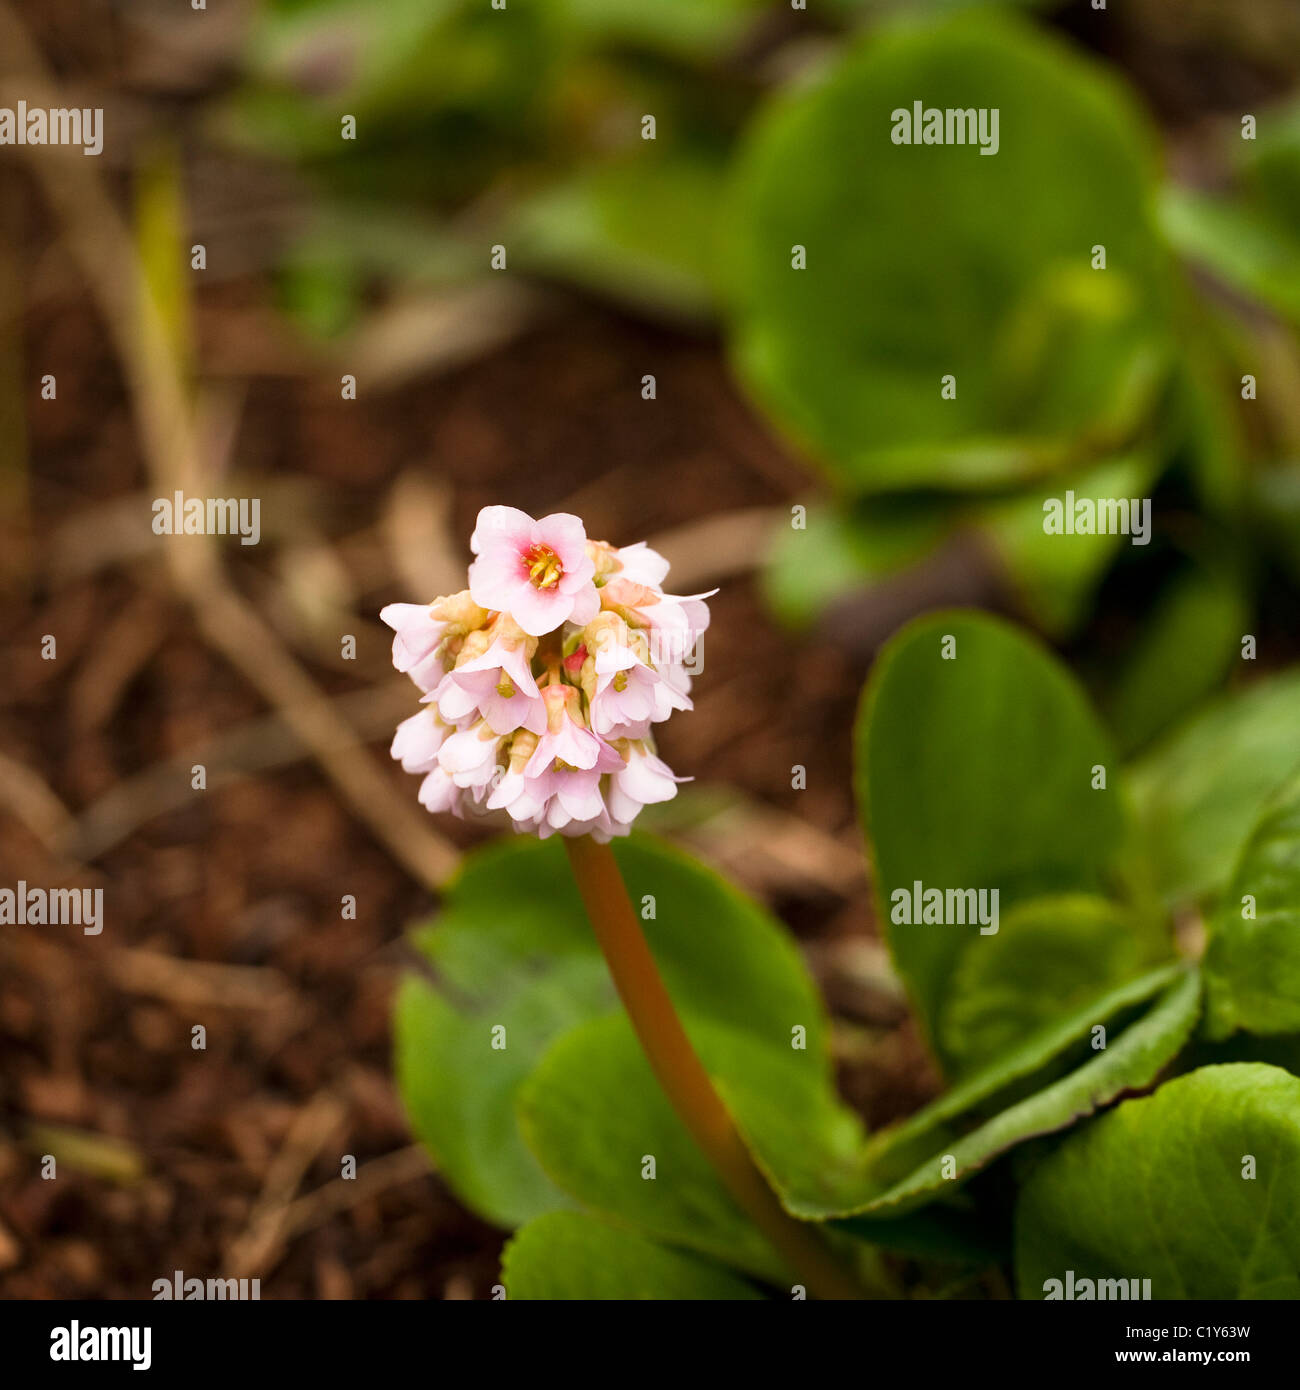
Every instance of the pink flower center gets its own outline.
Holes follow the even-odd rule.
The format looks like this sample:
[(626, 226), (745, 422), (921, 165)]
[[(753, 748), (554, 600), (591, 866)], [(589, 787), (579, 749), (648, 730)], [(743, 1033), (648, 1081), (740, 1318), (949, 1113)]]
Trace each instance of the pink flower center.
[(550, 547), (543, 544), (534, 544), (523, 554), (522, 559), (530, 582), (537, 588), (543, 590), (557, 586), (564, 572), (560, 559)]

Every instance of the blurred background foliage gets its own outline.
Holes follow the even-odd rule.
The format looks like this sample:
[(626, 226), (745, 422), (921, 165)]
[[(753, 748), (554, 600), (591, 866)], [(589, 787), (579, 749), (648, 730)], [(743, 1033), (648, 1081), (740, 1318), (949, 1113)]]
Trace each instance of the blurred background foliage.
[[(1133, 30), (1196, 55), (1211, 44), (1266, 74), (1251, 109), (1170, 83), (1154, 94), (1181, 118), (1175, 147), (1129, 75), (1084, 45), (1099, 32), (1089, 5), (809, 0), (805, 11), (746, 0), (509, 0), (509, 20), (480, 0), (403, 0), (378, 8), (336, 0), (273, 0), (249, 30), (245, 78), (210, 114), (219, 138), (291, 166), (309, 191), (308, 210), (277, 254), (275, 281), (283, 311), (307, 335), (339, 342), (386, 296), (489, 284), (491, 247), (506, 247), (509, 269), (539, 283), (569, 283), (641, 315), (721, 335), (737, 375), (761, 413), (809, 462), (824, 488), (805, 529), (779, 528), (764, 581), (772, 610), (791, 627), (809, 627), (866, 588), (929, 563), (959, 536), (992, 558), (1010, 611), (1076, 651), (1128, 748), (1138, 748), (1224, 682), (1260, 604), (1291, 605), (1300, 576), (1300, 353), (1300, 105), (1285, 99), (1300, 58), (1300, 25), (1293, 6), (1141, 3), (1108, 20), (1109, 43)], [(911, 149), (890, 143), (890, 110), (942, 95), (942, 104), (1000, 109), (1001, 149), (992, 159), (960, 146)], [(1042, 503), (1069, 490), (1077, 497), (1154, 497), (1155, 536), (1142, 549), (1117, 536), (1045, 536)], [(339, 138), (342, 115), (356, 117), (356, 143)], [(807, 247), (808, 270), (791, 271), (793, 246)], [(940, 401), (940, 378), (957, 377), (956, 399)], [(1110, 609), (1121, 625), (1088, 622)]]

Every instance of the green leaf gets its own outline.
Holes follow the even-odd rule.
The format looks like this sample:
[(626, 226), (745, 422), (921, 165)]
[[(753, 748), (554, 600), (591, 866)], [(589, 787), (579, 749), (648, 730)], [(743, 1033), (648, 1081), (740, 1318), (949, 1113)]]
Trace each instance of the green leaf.
[(866, 506), (838, 505), (809, 508), (802, 530), (784, 523), (775, 529), (762, 578), (764, 595), (779, 620), (795, 629), (809, 625), (836, 600), (916, 562), (936, 546), (952, 524), (951, 509), (928, 499), (883, 498)]
[[(534, 0), (512, 0), (509, 26), (489, 9), (455, 0), (389, 0), (381, 12), (355, 0), (330, 0), (310, 5), (276, 4), (259, 7), (248, 48), (248, 67), (272, 91), (292, 92), (301, 106), (302, 140), (323, 147), (325, 132), (311, 128), (310, 110), (348, 112), (367, 118), (395, 117), (414, 129), (432, 111), (449, 108), (482, 114), (528, 105), (557, 56), (563, 34), (554, 5)], [(339, 126), (336, 114), (327, 125), (337, 142)]]
[(559, 0), (559, 6), (586, 38), (635, 44), (680, 57), (713, 58), (737, 41), (762, 4), (762, 0)]
[(951, 984), (951, 1001), (944, 1015), (943, 1050), (963, 1076), (1014, 1049), (1018, 1041), (1103, 995), (1109, 989), (1133, 979), (1171, 949), (1168, 941), (1116, 904), (1083, 894), (1038, 898), (1015, 906), (1002, 917), (998, 933), (971, 944), (957, 963)]
[[(626, 1018), (618, 1014), (575, 1028), (554, 1044), (519, 1095), (519, 1114), (528, 1142), (552, 1180), (587, 1208), (630, 1224), (660, 1240), (698, 1251), (763, 1278), (781, 1281), (787, 1271), (745, 1214), (737, 1207), (660, 1090)], [(791, 1048), (788, 1032), (783, 1042), (710, 1024), (685, 1012), (682, 1018), (704, 1062), (752, 1139), (757, 1132), (767, 1142), (758, 1149), (770, 1167), (781, 1169), (815, 1151), (820, 1165), (815, 1179), (824, 1184), (861, 1171), (863, 1150), (860, 1125), (833, 1095), (824, 1054)], [(655, 1160), (654, 1178), (643, 1176), (647, 1157)]]
[[(1021, 1297), (1042, 1298), (1046, 1280), (1065, 1279), (1068, 1269), (1078, 1279), (1150, 1278), (1153, 1299), (1300, 1298), (1300, 1079), (1276, 1068), (1252, 1063), (1203, 1068), (1165, 1084), (1153, 1096), (1129, 1101), (1069, 1138), (1032, 1172), (1020, 1196), (1016, 1219), (1016, 1274)], [(1255, 1160), (1255, 1176), (1243, 1176), (1247, 1155)]]
[[(888, 1219), (926, 1204), (968, 1180), (1017, 1144), (1067, 1127), (1113, 1101), (1116, 1096), (1151, 1085), (1191, 1035), (1200, 1011), (1200, 979), (1195, 972), (1183, 972), (1151, 1009), (1078, 1068), (986, 1120), (969, 1133), (942, 1145), (906, 1176), (856, 1203), (845, 1192), (845, 1206), (828, 1212), (790, 1201), (798, 1215), (846, 1216), (865, 1215)], [(934, 1126), (934, 1119), (924, 1112), (908, 1122), (909, 1136), (896, 1136), (875, 1155), (875, 1172), (890, 1173), (906, 1139), (914, 1145), (917, 1132)], [(965, 1101), (965, 1094), (955, 1093), (957, 1099), (944, 1098), (949, 1110)], [(1001, 1078), (996, 1069), (979, 1086), (989, 1087)]]
[[(495, 1224), (508, 1228), (568, 1202), (538, 1167), (518, 1135), (513, 1106), (517, 1087), (527, 1078), (546, 1043), (589, 1009), (609, 1005), (607, 984), (591, 962), (581, 961), (546, 970), (536, 981), (520, 968), (499, 977), (492, 1007), (459, 1008), (420, 977), (407, 976), (395, 1002), (394, 1034), (396, 1081), (415, 1134), (432, 1151), (443, 1177), (465, 1206)], [(491, 1030), (497, 1024), (506, 1028), (507, 1048), (493, 1052)]]
[[(466, 1205), (487, 1219), (508, 1227), (568, 1202), (538, 1167), (519, 1134), (514, 1108), (516, 1092), (552, 1042), (579, 1022), (618, 1011), (617, 1002), (560, 844), (520, 838), (498, 843), (468, 857), (434, 924), (417, 935), (417, 942), (437, 977), (437, 988), (412, 976), (399, 993), (395, 1023), (398, 1084), (416, 1133), (433, 1153), (448, 1183)], [(792, 1027), (805, 1027), (809, 1052), (825, 1072), (825, 1013), (796, 948), (773, 919), (702, 864), (642, 835), (615, 849), (634, 903), (650, 914), (643, 926), (676, 1004), (692, 1016), (732, 1028), (744, 1038), (789, 1048)]]
[(1290, 672), (1224, 697), (1156, 746), (1132, 768), (1127, 780), (1140, 816), (1158, 888), (1170, 903), (1184, 904), (1224, 890), (1267, 798), (1284, 782), (1300, 760), (1300, 672)]
[(1293, 100), (1287, 105), (1273, 108), (1261, 122), (1258, 138), (1247, 142), (1230, 135), (1227, 153), (1239, 166), (1238, 187), (1228, 196), (1206, 194), (1170, 186), (1162, 195), (1160, 212), (1166, 235), (1181, 254), (1214, 272), (1225, 283), (1274, 308), (1293, 321), (1300, 321), (1300, 103)]
[(1223, 1038), (1240, 1029), (1267, 1035), (1300, 1033), (1300, 781), (1292, 781), (1268, 809), (1247, 842), (1233, 882), (1214, 916), (1205, 964), (1207, 995), (1207, 1032), (1211, 1038)]
[[(1189, 1037), (1199, 1012), (1199, 980), (1195, 974), (1172, 966), (1134, 981), (1041, 1031), (1014, 1053), (873, 1144), (865, 1146), (856, 1120), (824, 1085), (815, 1060), (687, 1020), (692, 1036), (758, 1160), (791, 1214), (808, 1221), (860, 1217), (889, 1222), (935, 1202), (947, 1202), (959, 1186), (1019, 1143), (1068, 1126), (1127, 1090), (1148, 1086)], [(582, 1205), (652, 1235), (778, 1283), (785, 1275), (778, 1260), (729, 1197), (659, 1091), (626, 1020), (618, 1015), (577, 1028), (555, 1044), (519, 1096), (525, 1134), (552, 1178)], [(1158, 992), (1157, 1002), (1096, 1052), (1082, 1041), (1099, 1023), (1116, 1028)], [(1048, 1062), (1078, 1058), (1084, 1063), (1037, 1091)], [(1007, 1107), (984, 1121), (978, 1113), (997, 1101)], [(655, 1179), (642, 1177), (645, 1157), (655, 1158)], [(900, 1227), (904, 1246), (918, 1237), (916, 1231)], [(880, 1237), (884, 1246), (898, 1243), (887, 1228)], [(955, 1164), (949, 1177), (942, 1165), (947, 1154)], [(855, 1232), (871, 1240), (865, 1226), (855, 1223)]]
[(654, 1241), (591, 1216), (573, 1212), (554, 1212), (538, 1217), (522, 1228), (507, 1245), (503, 1257), (503, 1278), (511, 1300), (755, 1300), (761, 1297), (753, 1287), (725, 1270), (689, 1254), (666, 1248)]
[[(855, 735), (857, 796), (873, 851), (878, 911), (896, 966), (943, 1061), (961, 1064), (943, 1050), (946, 1010), (958, 961), (980, 938), (980, 926), (894, 923), (919, 881), (925, 889), (998, 891), (1002, 910), (1031, 896), (1060, 891), (1096, 892), (1123, 839), (1124, 824), (1114, 785), (1114, 754), (1071, 674), (1041, 646), (1002, 621), (974, 613), (952, 612), (924, 617), (909, 625), (882, 651), (868, 685)], [(1093, 768), (1101, 764), (1110, 773), (1107, 790), (1093, 790)], [(943, 657), (945, 637), (954, 638), (954, 659)]]
[(1246, 174), (1252, 192), (1266, 211), (1300, 235), (1300, 101), (1293, 95), (1283, 104), (1271, 110), (1254, 142), (1232, 142), (1246, 165)]
[(1177, 965), (1166, 965), (1125, 982), (1055, 1018), (964, 1079), (919, 1112), (871, 1137), (871, 1173), (889, 1184), (905, 1176), (933, 1154), (944, 1150), (981, 1121), (1042, 1090), (1048, 1081), (1057, 1079), (1093, 1058), (1093, 1029), (1102, 1024), (1110, 1035), (1120, 1032), (1149, 1006), (1154, 997), (1177, 986), (1184, 971)]
[[(1149, 1086), (1190, 1037), (1200, 1011), (1200, 980), (1194, 971), (1157, 972), (1109, 995), (1025, 1045), (1023, 1052), (996, 1064), (895, 1129), (878, 1135), (869, 1148), (866, 1168), (853, 1175), (842, 1168), (837, 1190), (827, 1195), (824, 1176), (818, 1188), (809, 1191), (798, 1186), (802, 1173), (791, 1174), (779, 1189), (791, 1212), (808, 1220), (862, 1216), (888, 1220), (943, 1198), (1018, 1144), (1065, 1128), (1128, 1091)], [(1016, 1100), (1018, 1077), (1040, 1079), (1043, 1063), (1061, 1050), (1063, 1034), (1072, 1038), (1113, 1016), (1122, 1002), (1131, 1006), (1149, 996), (1153, 987), (1174, 978), (1152, 1008), (1097, 1051), (1083, 1050), (1089, 1059), (1057, 1080)], [(962, 1135), (963, 1117), (994, 1098), (1009, 1098), (1006, 1107)], [(836, 1173), (834, 1168), (815, 1157), (804, 1164), (809, 1171)]]
[(706, 320), (714, 309), (716, 190), (722, 162), (699, 154), (672, 157), (641, 156), (621, 159), (583, 169), (532, 196), (519, 208), (510, 241), (522, 267), (561, 276), (655, 312), (669, 312)]
[(1249, 624), (1249, 610), (1239, 579), (1224, 566), (1197, 566), (1180, 573), (1166, 588), (1120, 674), (1111, 702), (1111, 723), (1126, 750), (1138, 747), (1191, 711), (1223, 681), (1240, 651), (1240, 641)]
[(1277, 309), (1293, 321), (1300, 320), (1300, 240), (1296, 233), (1248, 202), (1200, 193), (1171, 186), (1162, 194), (1160, 211), (1164, 229), (1172, 245), (1191, 261), (1209, 269), (1229, 285)]
[(989, 536), (1008, 571), (1021, 606), (1039, 627), (1053, 635), (1069, 634), (1083, 621), (1094, 592), (1120, 547), (1131, 542), (1121, 534), (1052, 534), (1044, 531), (1045, 503), (1052, 499), (1065, 503), (1067, 492), (1072, 492), (1076, 501), (1147, 497), (1160, 469), (1160, 460), (1151, 450), (1137, 450), (1033, 487), (1011, 498), (983, 504), (975, 509), (975, 518)]
[[(1153, 227), (1151, 137), (1127, 91), (1093, 61), (1008, 16), (978, 15), (930, 26), (902, 25), (874, 32), (819, 80), (777, 98), (756, 122), (739, 158), (729, 215), (731, 351), (743, 381), (776, 421), (848, 486), (865, 491), (932, 486), (983, 488), (1018, 481), (1114, 452), (1127, 441), (1150, 408), (1169, 361), (1167, 260)], [(910, 114), (920, 98), (937, 109), (999, 111), (999, 150), (987, 157), (973, 144), (896, 145), (894, 112)], [(1093, 246), (1106, 247), (1107, 269), (1092, 270)], [(941, 398), (943, 377), (956, 377), (956, 398)], [(806, 248), (806, 269), (792, 267), (793, 248)]]
[[(261, 153), (292, 160), (298, 174), (311, 176), (351, 206), (369, 200), (390, 212), (395, 202), (418, 205), (431, 199), (463, 201), (511, 164), (540, 157), (545, 150), (554, 82), (565, 55), (564, 27), (551, 0), (512, 0), (508, 16), (467, 0), (389, 0), (382, 8), (347, 0), (308, 6), (259, 6), (250, 30), (246, 65), (248, 80), (214, 114), (220, 133)], [(340, 118), (345, 113), (356, 118), (355, 139), (340, 140)]]
[(1300, 466), (1290, 463), (1257, 469), (1249, 479), (1250, 524), (1255, 533), (1264, 537), (1270, 550), (1276, 553), (1294, 581), (1300, 581)]

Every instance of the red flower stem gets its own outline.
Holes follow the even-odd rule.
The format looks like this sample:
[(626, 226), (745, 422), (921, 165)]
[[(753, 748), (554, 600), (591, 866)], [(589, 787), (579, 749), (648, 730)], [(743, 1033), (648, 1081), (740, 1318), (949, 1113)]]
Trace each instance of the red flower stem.
[(865, 1295), (838, 1262), (817, 1230), (787, 1214), (758, 1168), (686, 1034), (642, 932), (616, 860), (609, 847), (584, 836), (564, 841), (586, 911), (618, 992), (657, 1079), (681, 1119), (738, 1204), (815, 1296), (824, 1299), (861, 1299)]

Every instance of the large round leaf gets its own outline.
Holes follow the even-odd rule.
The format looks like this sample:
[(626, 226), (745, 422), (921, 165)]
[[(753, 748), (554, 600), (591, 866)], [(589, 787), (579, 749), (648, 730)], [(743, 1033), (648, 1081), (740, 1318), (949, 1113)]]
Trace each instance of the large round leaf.
[(530, 1222), (508, 1243), (503, 1258), (503, 1272), (508, 1298), (515, 1300), (754, 1300), (761, 1297), (754, 1288), (728, 1271), (689, 1254), (670, 1249), (640, 1235), (587, 1215), (573, 1212), (551, 1212)]
[(1169, 901), (1183, 903), (1223, 891), (1265, 804), (1300, 762), (1300, 673), (1289, 672), (1219, 700), (1152, 749), (1132, 769), (1128, 784), (1136, 800), (1148, 842), (1157, 885)]
[[(1195, 972), (1181, 971), (1148, 1011), (1098, 1050), (1089, 1052), (1087, 1061), (1041, 1088), (1012, 1102), (968, 1132), (958, 1135), (959, 1108), (976, 1091), (999, 1085), (1005, 1076), (1001, 1061), (905, 1123), (896, 1134), (884, 1135), (869, 1150), (868, 1183), (842, 1187), (833, 1201), (781, 1189), (788, 1208), (807, 1218), (859, 1216), (887, 1221), (943, 1198), (1014, 1148), (1034, 1138), (1065, 1129), (1129, 1091), (1150, 1086), (1188, 1040), (1200, 1012), (1200, 981)], [(1115, 996), (1097, 1001), (1093, 1024), (1101, 1022)], [(1048, 1029), (1026, 1047), (1026, 1057), (1045, 1048)]]
[(1127, 1102), (1069, 1138), (1033, 1171), (1021, 1194), (1016, 1215), (1017, 1281), (1022, 1298), (1043, 1298), (1048, 1280), (1085, 1279), (1150, 1279), (1153, 1299), (1300, 1298), (1300, 1079), (1276, 1068), (1254, 1063), (1201, 1068), (1160, 1088), (1153, 1096)]
[(963, 1076), (1011, 1051), (1022, 1039), (1126, 981), (1172, 951), (1166, 937), (1108, 900), (1072, 893), (1036, 899), (1012, 907), (1003, 917), (997, 935), (981, 940), (963, 953), (953, 974), (951, 1002), (944, 1013), (943, 1053), (959, 1064)]
[(1233, 882), (1214, 917), (1205, 966), (1207, 997), (1207, 1030), (1212, 1038), (1222, 1038), (1239, 1029), (1264, 1035), (1300, 1034), (1300, 781), (1292, 781), (1274, 801), (1248, 841)]
[[(734, 357), (741, 376), (761, 404), (840, 479), (861, 490), (1002, 484), (1100, 455), (1129, 436), (1152, 402), (1167, 359), (1167, 268), (1153, 225), (1149, 133), (1125, 90), (1089, 60), (1015, 20), (986, 16), (875, 32), (819, 82), (778, 100), (760, 120), (741, 157), (731, 207), (729, 278)], [(946, 113), (986, 113), (983, 143), (894, 143), (918, 104), (940, 112), (945, 140), (967, 131)], [(946, 376), (956, 378), (955, 399), (940, 394)], [(1094, 247), (1105, 247), (1106, 267), (1094, 269)]]
[[(437, 919), (416, 938), (437, 979), (436, 987), (416, 975), (407, 979), (398, 1000), (395, 1024), (396, 1064), (400, 1090), (417, 1135), (430, 1147), (446, 1180), (469, 1207), (502, 1226), (512, 1226), (568, 1202), (543, 1173), (520, 1137), (515, 1111), (515, 1095), (552, 1042), (583, 1021), (620, 1011), (560, 843), (521, 838), (502, 842), (469, 856)], [(829, 1086), (824, 1009), (796, 948), (775, 921), (716, 874), (688, 856), (638, 835), (614, 851), (673, 999), (687, 1016), (728, 1029), (754, 1048), (789, 1046), (794, 1027), (805, 1029), (809, 1077)]]
[[(520, 1092), (518, 1105), (524, 1135), (552, 1180), (587, 1208), (629, 1224), (658, 1239), (694, 1250), (778, 1283), (786, 1275), (782, 1262), (731, 1197), (658, 1086), (626, 1017), (610, 1016), (569, 1031), (553, 1045)], [(684, 1021), (700, 1054), (750, 1139), (761, 1139), (760, 1154), (777, 1177), (816, 1162), (812, 1179), (825, 1196), (861, 1177), (865, 1153), (859, 1121), (836, 1100), (822, 1054), (791, 1046), (791, 1037), (770, 1040), (709, 1024), (688, 1014)]]
[[(1081, 690), (1067, 670), (1040, 645), (1000, 620), (974, 613), (952, 612), (924, 617), (908, 626), (882, 653), (869, 682), (856, 732), (858, 797), (873, 852), (879, 917), (893, 957), (922, 1019), (950, 1068), (960, 1069), (961, 1058), (944, 1055), (944, 1011), (952, 995), (952, 974), (964, 952), (978, 950), (994, 935), (979, 925), (904, 921), (915, 888), (968, 891), (999, 893), (999, 914), (1017, 901), (1049, 891), (1096, 891), (1120, 845), (1124, 826), (1114, 784), (1114, 755)], [(1097, 766), (1107, 769), (1106, 786), (1101, 788)]]

